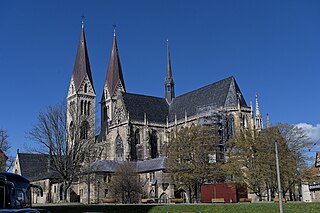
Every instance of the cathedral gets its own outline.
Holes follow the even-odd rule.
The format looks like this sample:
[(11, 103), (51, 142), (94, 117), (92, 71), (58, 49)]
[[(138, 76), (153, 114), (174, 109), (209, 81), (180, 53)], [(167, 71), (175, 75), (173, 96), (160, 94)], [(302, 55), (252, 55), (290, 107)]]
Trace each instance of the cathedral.
[[(234, 77), (229, 77), (198, 89), (176, 97), (174, 81), (171, 65), (169, 46), (167, 44), (167, 60), (164, 87), (164, 97), (158, 97), (129, 93), (126, 89), (117, 44), (116, 34), (114, 32), (110, 57), (103, 90), (101, 98), (99, 102), (101, 114), (101, 125), (100, 134), (95, 137), (96, 139), (95, 143), (103, 149), (101, 160), (134, 161), (139, 161), (161, 157), (166, 155), (165, 150), (166, 145), (169, 141), (169, 136), (171, 132), (175, 132), (187, 125), (198, 124), (201, 120), (206, 123), (205, 119), (209, 114), (215, 111), (225, 112), (226, 117), (225, 122), (227, 134), (223, 134), (227, 139), (236, 131), (242, 128), (253, 129), (263, 129), (262, 117), (259, 108), (258, 98), (256, 95), (256, 112), (254, 117), (253, 113), (252, 104), (248, 106)], [(81, 34), (67, 98), (68, 106), (76, 105), (81, 115), (95, 114), (96, 110), (96, 94), (91, 71), (85, 36), (84, 27), (82, 23)], [(89, 129), (95, 129), (95, 116), (92, 122), (87, 124)], [(71, 125), (70, 120), (67, 125)]]
[[(215, 155), (216, 161), (223, 160), (225, 149), (224, 145), (228, 138), (241, 129), (254, 129), (258, 130), (263, 128), (263, 123), (259, 108), (258, 96), (256, 96), (255, 114), (253, 111), (252, 103), (248, 106), (234, 77), (229, 77), (179, 96), (175, 97), (175, 87), (171, 63), (169, 46), (167, 44), (167, 60), (164, 85), (164, 97), (158, 97), (129, 93), (126, 89), (117, 43), (117, 39), (114, 31), (110, 56), (103, 90), (99, 105), (101, 113), (101, 128), (95, 138), (95, 146), (102, 154), (89, 166), (93, 174), (100, 174), (101, 181), (106, 174), (112, 174), (115, 170), (115, 165), (125, 161), (133, 162), (137, 165), (138, 171), (150, 184), (147, 190), (155, 192), (152, 197), (163, 200), (163, 197), (173, 197), (176, 190), (168, 183), (162, 181), (162, 171), (165, 170), (164, 163), (168, 143), (170, 143), (170, 135), (174, 134), (182, 128), (192, 125), (214, 125), (218, 126), (221, 144)], [(79, 116), (93, 114), (94, 120), (86, 124), (86, 129), (95, 130), (96, 94), (91, 71), (83, 23), (67, 99), (68, 107), (76, 105)], [(89, 199), (86, 194), (86, 186), (80, 184), (80, 196), (84, 200)], [(107, 189), (99, 193), (108, 197)], [(150, 182), (155, 179), (157, 180), (157, 186)], [(67, 125), (71, 126), (73, 121), (69, 120)], [(90, 197), (95, 197), (96, 191)], [(98, 188), (92, 191), (102, 190)], [(155, 191), (154, 187), (159, 187)]]
[[(175, 87), (169, 47), (167, 43), (167, 57), (164, 86), (164, 97), (157, 97), (127, 92), (117, 44), (117, 39), (114, 31), (110, 57), (102, 94), (96, 106), (96, 93), (89, 61), (88, 48), (86, 42), (84, 24), (82, 23), (81, 33), (67, 96), (67, 124), (69, 128), (73, 128), (74, 117), (69, 116), (72, 109), (76, 109), (76, 116), (81, 117), (89, 116), (93, 119), (84, 122), (80, 132), (80, 138), (85, 139), (93, 138), (89, 142), (94, 144), (95, 149), (99, 151), (99, 155), (94, 157), (90, 163), (86, 165), (85, 171), (92, 176), (92, 182), (88, 184), (80, 178), (70, 189), (68, 197), (71, 202), (74, 196), (76, 201), (84, 203), (99, 202), (112, 202), (108, 187), (108, 183), (118, 165), (124, 162), (130, 162), (137, 168), (145, 193), (141, 198), (141, 202), (151, 199), (155, 202), (169, 202), (169, 198), (187, 198), (185, 190), (180, 188), (171, 183), (165, 172), (165, 162), (167, 154), (167, 147), (170, 142), (170, 136), (174, 135), (182, 128), (194, 125), (214, 125), (218, 131), (220, 142), (214, 158), (215, 162), (224, 160), (225, 142), (234, 134), (242, 129), (261, 130), (263, 126), (263, 121), (259, 106), (258, 96), (255, 97), (255, 113), (251, 102), (248, 106), (234, 77), (229, 77), (181, 95), (175, 97)], [(27, 177), (32, 181), (44, 182), (49, 189), (47, 197), (37, 202), (60, 202), (61, 184), (52, 182), (46, 177), (34, 177), (33, 173), (23, 174), (23, 167), (31, 167), (36, 164), (30, 162), (38, 157), (33, 154), (18, 153), (16, 161), (18, 173)], [(96, 107), (100, 107), (101, 115), (100, 129), (96, 129)], [(267, 116), (267, 126), (271, 124)], [(43, 165), (44, 174), (47, 166)], [(42, 159), (38, 163), (47, 161)]]

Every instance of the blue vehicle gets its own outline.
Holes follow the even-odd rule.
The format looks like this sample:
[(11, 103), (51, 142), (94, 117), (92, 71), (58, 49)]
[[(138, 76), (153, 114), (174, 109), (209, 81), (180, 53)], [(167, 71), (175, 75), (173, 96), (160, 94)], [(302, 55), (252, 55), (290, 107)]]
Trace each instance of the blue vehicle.
[(9, 212), (7, 213), (15, 212), (46, 213), (50, 211), (38, 209), (31, 209), (31, 188), (36, 188), (40, 191), (40, 195), (43, 196), (43, 192), (41, 187), (37, 185), (31, 184), (29, 180), (19, 175), (11, 173), (3, 172), (0, 175), (0, 212)]

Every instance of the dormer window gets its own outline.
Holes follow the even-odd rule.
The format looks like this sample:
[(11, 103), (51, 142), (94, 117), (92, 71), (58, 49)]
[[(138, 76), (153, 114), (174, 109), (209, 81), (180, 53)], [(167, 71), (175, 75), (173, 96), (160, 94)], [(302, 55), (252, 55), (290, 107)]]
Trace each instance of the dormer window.
[(87, 86), (88, 87), (86, 83), (84, 86), (84, 93), (87, 93), (87, 88), (88, 90)]

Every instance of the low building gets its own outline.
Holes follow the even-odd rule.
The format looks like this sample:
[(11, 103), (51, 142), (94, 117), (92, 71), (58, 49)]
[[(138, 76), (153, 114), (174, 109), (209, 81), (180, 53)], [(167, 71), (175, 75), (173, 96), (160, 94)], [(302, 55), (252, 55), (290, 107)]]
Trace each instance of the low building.
[(43, 197), (40, 196), (37, 190), (32, 191), (32, 199), (33, 203), (56, 203), (63, 199), (62, 198), (61, 181), (59, 181), (57, 173), (53, 172), (50, 168), (50, 163), (49, 156), (44, 154), (22, 153), (17, 153), (13, 167), (12, 172), (20, 175), (28, 179), (31, 183), (42, 186), (43, 192)]
[[(166, 157), (160, 157), (152, 159), (143, 161), (131, 162), (127, 162), (131, 164), (135, 168), (138, 173), (140, 182), (141, 182), (143, 192), (141, 197), (141, 201), (147, 201), (165, 203), (169, 202), (168, 198), (174, 197), (174, 185), (170, 183), (169, 177), (165, 171), (165, 165)], [(80, 203), (88, 203), (88, 199), (90, 200), (90, 203), (104, 202), (108, 199), (112, 199), (113, 197), (110, 192), (108, 185), (110, 181), (118, 166), (126, 162), (125, 161), (104, 160), (98, 160), (83, 170), (83, 174), (79, 181), (80, 197)], [(90, 192), (90, 196), (88, 197), (88, 189)]]

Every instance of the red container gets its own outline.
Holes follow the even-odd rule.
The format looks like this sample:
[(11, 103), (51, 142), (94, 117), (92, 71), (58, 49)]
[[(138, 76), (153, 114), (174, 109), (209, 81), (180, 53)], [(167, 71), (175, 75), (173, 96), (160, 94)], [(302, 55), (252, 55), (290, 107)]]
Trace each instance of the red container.
[(201, 201), (204, 203), (211, 203), (213, 198), (214, 199), (224, 198), (225, 203), (235, 202), (239, 202), (240, 197), (241, 198), (247, 198), (247, 192), (246, 187), (241, 186), (234, 183), (219, 183), (215, 184), (203, 184), (201, 187)]

